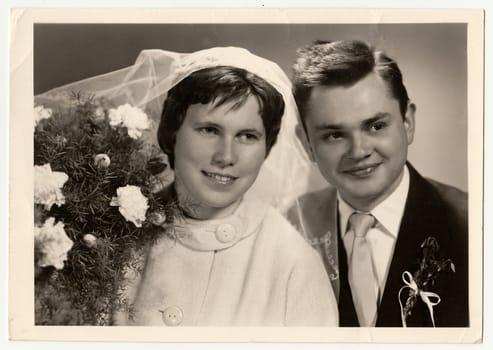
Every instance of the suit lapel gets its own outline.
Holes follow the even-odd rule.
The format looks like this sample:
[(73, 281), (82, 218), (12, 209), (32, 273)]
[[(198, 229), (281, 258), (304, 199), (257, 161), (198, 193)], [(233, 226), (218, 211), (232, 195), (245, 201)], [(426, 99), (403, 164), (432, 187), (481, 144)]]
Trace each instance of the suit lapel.
[(340, 274), (339, 267), (338, 244), (339, 235), (338, 232), (338, 217), (337, 200), (336, 191), (332, 190), (327, 201), (328, 205), (324, 208), (324, 212), (327, 217), (328, 225), (327, 224), (328, 229), (325, 234), (325, 236), (329, 241), (325, 240), (324, 247), (325, 255), (332, 270), (329, 275), (336, 298), (338, 300), (340, 292)]
[(332, 285), (336, 298), (338, 298), (339, 292), (339, 273), (337, 249), (337, 197), (335, 188), (330, 187), (320, 191), (307, 194), (299, 199), (296, 205), (289, 210), (288, 217), (291, 222), (304, 235), (306, 240), (319, 252)]
[(311, 203), (306, 203), (310, 206), (315, 205), (307, 212), (305, 209), (304, 231), (309, 233), (310, 237), (309, 239), (314, 247), (319, 251), (330, 279), (331, 284), (337, 299), (339, 298), (340, 281), (339, 280), (339, 269), (337, 241), (338, 234), (337, 223), (338, 214), (337, 213), (337, 192), (332, 188), (317, 193), (310, 199)]
[(340, 290), (338, 302), (339, 316), (339, 325), (342, 327), (358, 327), (359, 323), (352, 297), (352, 294), (348, 279), (348, 263), (347, 256), (342, 237), (338, 234), (338, 239), (340, 284)]
[(305, 209), (305, 231), (322, 237), (329, 238), (331, 241), (322, 240), (326, 243), (319, 246), (325, 264), (331, 280), (338, 303), (339, 317), (339, 323), (341, 327), (357, 327), (359, 324), (352, 299), (352, 294), (349, 285), (347, 275), (347, 257), (341, 236), (339, 233), (339, 218), (337, 200), (337, 192), (333, 189), (326, 191), (320, 192), (310, 199), (309, 207), (312, 209), (307, 212)]
[[(437, 239), (441, 246), (445, 247), (449, 244), (447, 234), (448, 224), (446, 219), (442, 213), (442, 209), (434, 191), (430, 184), (425, 180), (408, 164), (410, 175), (410, 186), (407, 200), (387, 279), (383, 296), (378, 311), (377, 326), (391, 327), (396, 326), (402, 326), (400, 305), (398, 299), (399, 290), (404, 284), (402, 277), (403, 271), (408, 271), (412, 274), (418, 269), (422, 243), (428, 236), (433, 236)], [(413, 315), (409, 318), (408, 325), (431, 326), (428, 310), (420, 303), (413, 311)]]

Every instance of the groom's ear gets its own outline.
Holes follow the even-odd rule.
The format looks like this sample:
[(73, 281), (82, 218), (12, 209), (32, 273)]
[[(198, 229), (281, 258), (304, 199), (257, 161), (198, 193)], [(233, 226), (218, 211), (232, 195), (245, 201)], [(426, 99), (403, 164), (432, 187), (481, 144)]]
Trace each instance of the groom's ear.
[(296, 133), (296, 135), (302, 144), (311, 161), (315, 163), (315, 158), (314, 158), (311, 146), (306, 131), (305, 133), (305, 129), (301, 124), (297, 124), (295, 129)]

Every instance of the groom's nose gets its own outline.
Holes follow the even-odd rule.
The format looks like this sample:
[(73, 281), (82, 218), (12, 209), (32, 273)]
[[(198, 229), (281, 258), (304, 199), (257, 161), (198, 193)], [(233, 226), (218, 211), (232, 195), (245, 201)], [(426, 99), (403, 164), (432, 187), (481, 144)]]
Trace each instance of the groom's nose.
[(371, 142), (368, 136), (367, 136), (362, 132), (359, 131), (352, 134), (349, 139), (349, 148), (347, 154), (351, 159), (358, 160), (367, 157), (371, 152)]

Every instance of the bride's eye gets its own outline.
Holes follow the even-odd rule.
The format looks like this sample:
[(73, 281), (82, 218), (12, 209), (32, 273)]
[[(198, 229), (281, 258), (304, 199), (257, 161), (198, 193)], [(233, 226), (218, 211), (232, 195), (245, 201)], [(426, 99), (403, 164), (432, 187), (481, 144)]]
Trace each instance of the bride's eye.
[(244, 133), (240, 133), (237, 137), (238, 140), (242, 143), (253, 143), (259, 140), (260, 138), (260, 136), (254, 133), (246, 132)]
[(219, 131), (218, 129), (214, 127), (207, 126), (205, 127), (201, 127), (196, 130), (201, 134), (207, 136), (211, 136), (216, 135), (220, 132)]

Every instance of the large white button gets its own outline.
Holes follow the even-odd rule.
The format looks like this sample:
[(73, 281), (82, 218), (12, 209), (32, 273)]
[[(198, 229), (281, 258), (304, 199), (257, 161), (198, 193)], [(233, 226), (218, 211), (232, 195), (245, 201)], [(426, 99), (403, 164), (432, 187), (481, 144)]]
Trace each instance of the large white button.
[(159, 310), (162, 314), (162, 319), (164, 323), (168, 326), (176, 326), (180, 325), (183, 319), (183, 313), (181, 309), (179, 307), (175, 306), (169, 306), (171, 307), (167, 307), (164, 311)]
[(218, 241), (222, 243), (228, 243), (232, 241), (236, 238), (236, 229), (233, 225), (229, 224), (222, 224), (217, 227), (215, 234)]

